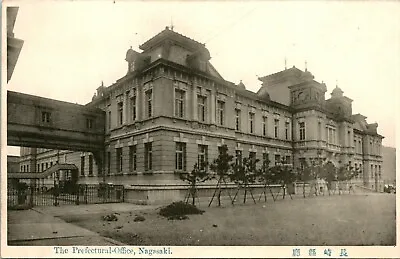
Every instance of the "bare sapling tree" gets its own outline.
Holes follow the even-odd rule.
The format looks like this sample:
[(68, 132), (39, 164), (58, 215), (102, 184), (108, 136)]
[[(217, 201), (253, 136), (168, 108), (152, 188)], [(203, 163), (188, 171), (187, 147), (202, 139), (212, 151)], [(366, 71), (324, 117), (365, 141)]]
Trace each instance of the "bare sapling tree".
[[(221, 201), (222, 183), (224, 183), (225, 187), (225, 189), (229, 189), (228, 188), (226, 181), (229, 176), (231, 172), (231, 164), (233, 157), (231, 154), (230, 156), (228, 152), (228, 148), (225, 144), (219, 148), (219, 154), (218, 158), (214, 160), (212, 164), (210, 165), (210, 169), (216, 174), (217, 182), (215, 190), (213, 195), (210, 201), (209, 206), (210, 207), (216, 195), (217, 195), (218, 205), (219, 206), (221, 206)], [(228, 190), (228, 194), (232, 202), (232, 198), (229, 191)]]
[(313, 171), (309, 163), (305, 160), (301, 162), (301, 167), (297, 169), (298, 174), (297, 175), (298, 180), (302, 182), (303, 196), (304, 199), (306, 196), (305, 186), (307, 182), (310, 186), (310, 191), (311, 189), (310, 181), (311, 182), (313, 178), (312, 171), (313, 173)]
[(256, 202), (252, 193), (251, 184), (255, 183), (257, 173), (256, 172), (256, 165), (259, 160), (254, 158), (244, 158), (242, 163), (238, 164), (233, 164), (232, 167), (232, 174), (230, 175), (231, 181), (235, 182), (238, 186), (237, 190), (232, 201), (232, 205), (234, 205), (234, 202), (238, 194), (241, 189), (244, 189), (244, 194), (243, 203), (245, 204), (246, 203), (247, 193), (249, 192), (255, 204)]
[[(292, 166), (282, 163), (279, 164), (271, 168), (271, 174), (275, 176), (276, 182), (282, 186), (283, 188), (283, 199), (285, 198), (286, 194), (286, 190), (289, 185), (293, 185), (297, 177), (295, 172)], [(288, 192), (289, 195), (292, 200), (293, 198), (290, 192)]]
[(274, 202), (275, 200), (275, 199), (274, 195), (270, 186), (271, 184), (275, 183), (275, 175), (272, 174), (272, 170), (270, 170), (270, 161), (271, 160), (267, 159), (265, 160), (264, 160), (262, 165), (260, 169), (258, 170), (257, 171), (257, 177), (259, 182), (263, 183), (263, 191), (260, 195), (259, 200), (260, 201), (263, 194), (264, 196), (265, 203), (267, 200), (267, 187), (273, 199)]
[(211, 179), (211, 175), (209, 174), (208, 167), (207, 163), (203, 162), (203, 163), (200, 167), (196, 162), (191, 172), (186, 173), (182, 173), (179, 175), (181, 180), (182, 180), (188, 183), (189, 187), (188, 192), (185, 198), (185, 202), (188, 203), (191, 197), (192, 199), (192, 205), (195, 205), (195, 199), (197, 198), (199, 202), (198, 191), (198, 184), (203, 183)]

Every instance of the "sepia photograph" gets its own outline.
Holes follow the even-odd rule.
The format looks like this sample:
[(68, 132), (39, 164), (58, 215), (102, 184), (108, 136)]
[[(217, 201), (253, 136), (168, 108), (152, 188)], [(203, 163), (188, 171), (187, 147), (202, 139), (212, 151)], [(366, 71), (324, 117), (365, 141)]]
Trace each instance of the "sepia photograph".
[[(396, 125), (399, 114), (400, 56), (400, 4), (396, 2), (288, 1), (65, 1), (10, 1), (2, 1), (2, 86), (1, 90), (2, 160), (1, 189), (1, 234), (2, 256), (29, 256), (66, 257), (155, 257), (312, 257), (316, 258), (393, 257), (400, 252), (397, 246), (396, 193)], [(40, 255), (39, 247), (47, 247)]]

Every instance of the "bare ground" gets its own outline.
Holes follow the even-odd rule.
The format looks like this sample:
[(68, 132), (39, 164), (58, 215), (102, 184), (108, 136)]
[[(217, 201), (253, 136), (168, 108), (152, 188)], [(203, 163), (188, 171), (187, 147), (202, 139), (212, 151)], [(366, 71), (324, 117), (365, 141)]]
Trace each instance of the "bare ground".
[[(266, 203), (258, 203), (238, 204), (233, 207), (226, 202), (224, 208), (200, 206), (206, 212), (202, 215), (190, 215), (188, 220), (169, 220), (157, 214), (158, 210), (154, 208), (142, 211), (122, 212), (117, 215), (118, 221), (107, 222), (101, 218), (107, 214), (101, 213), (78, 215), (65, 215), (60, 217), (66, 221), (75, 224), (98, 233), (103, 236), (112, 238), (129, 245), (174, 245), (178, 246), (193, 245), (240, 245), (273, 246), (279, 245), (298, 246), (306, 245), (325, 246), (360, 245), (395, 245), (396, 239), (395, 195), (385, 194), (361, 194), (357, 195), (325, 196), (279, 200), (274, 203), (271, 199)], [(140, 222), (134, 222), (134, 218), (139, 215), (144, 216), (146, 221)]]

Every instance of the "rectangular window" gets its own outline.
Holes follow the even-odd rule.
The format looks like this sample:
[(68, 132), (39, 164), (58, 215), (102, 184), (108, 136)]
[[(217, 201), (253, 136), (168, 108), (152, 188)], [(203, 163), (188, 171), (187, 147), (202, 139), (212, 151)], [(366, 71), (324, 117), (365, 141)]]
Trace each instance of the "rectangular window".
[(336, 144), (336, 129), (332, 129), (333, 143), (334, 144)]
[(370, 178), (374, 178), (373, 165), (371, 165), (370, 176)]
[(249, 152), (249, 159), (254, 162), (256, 161), (256, 152)]
[(224, 125), (224, 121), (225, 117), (224, 119), (225, 109), (225, 103), (223, 101), (219, 101), (218, 99), (217, 104), (217, 123), (220, 125)]
[(40, 164), (37, 164), (37, 172), (40, 172)]
[(326, 127), (325, 138), (326, 142), (329, 143), (330, 143), (329, 140), (330, 142), (329, 133), (329, 129), (330, 128)]
[(251, 112), (249, 114), (249, 128), (250, 126), (249, 131), (250, 133), (254, 133), (254, 118), (255, 114)]
[(278, 138), (279, 134), (279, 119), (275, 119), (274, 122), (274, 137), (277, 138)]
[(242, 151), (240, 150), (236, 150), (236, 165), (242, 165)]
[(116, 148), (116, 169), (117, 173), (121, 173), (122, 172), (123, 162), (122, 148)]
[(285, 159), (285, 163), (287, 164), (291, 164), (291, 156), (286, 156)]
[(281, 164), (282, 160), (281, 162), (281, 156), (279, 155), (275, 155), (275, 165), (277, 165)]
[(266, 165), (270, 162), (269, 159), (269, 154), (267, 153), (263, 153), (263, 164)]
[(46, 162), (45, 170), (46, 169), (48, 169), (48, 162)]
[(186, 144), (181, 142), (176, 142), (175, 167), (176, 170), (185, 171), (186, 169)]
[(111, 173), (111, 152), (108, 151), (107, 154), (107, 172), (109, 176)]
[(50, 162), (50, 167), (54, 166), (53, 165), (53, 162)]
[(145, 171), (153, 170), (152, 169), (152, 142), (147, 142), (149, 143), (145, 143)]
[(93, 119), (89, 118), (87, 118), (86, 121), (86, 128), (88, 129), (92, 129), (93, 127)]
[(181, 118), (185, 117), (184, 116), (184, 107), (185, 101), (184, 103), (185, 95), (185, 91), (180, 90), (176, 89), (175, 90), (175, 116)]
[[(26, 169), (28, 173), (29, 171), (29, 165), (26, 165)], [(51, 163), (52, 165), (52, 162)], [(380, 166), (379, 167), (380, 169)]]
[(240, 131), (240, 127), (241, 121), (240, 122), (241, 113), (240, 109), (235, 109), (235, 127), (236, 131)]
[(262, 124), (262, 128), (263, 136), (267, 136), (267, 117), (265, 116), (263, 116)]
[(122, 125), (123, 123), (123, 102), (119, 102), (118, 105), (118, 125)]
[(198, 145), (198, 162), (199, 168), (203, 169), (205, 167), (203, 167), (208, 161), (208, 146), (206, 145)]
[(300, 169), (303, 170), (304, 170), (304, 169), (306, 165), (306, 159), (304, 158), (299, 158)]
[(299, 139), (301, 140), (305, 140), (305, 122), (300, 122), (299, 125), (299, 135), (300, 133)]
[(318, 133), (318, 140), (321, 140), (322, 138), (321, 134), (322, 136), (322, 129), (321, 122), (318, 122), (317, 135)]
[(45, 123), (50, 123), (51, 121), (51, 114), (52, 113), (48, 112), (43, 111), (42, 114), (42, 122)]
[(349, 147), (351, 143), (351, 133), (349, 130), (347, 136), (348, 138), (347, 142), (348, 144)]
[(108, 129), (112, 128), (111, 127), (111, 111), (108, 111)]
[(205, 122), (207, 118), (206, 115), (206, 99), (208, 99), (204, 96), (198, 95), (198, 99), (197, 97), (198, 103), (198, 117), (199, 121), (204, 122)]
[(136, 121), (137, 117), (136, 116), (136, 95), (132, 96), (130, 100), (131, 108), (131, 116), (132, 122)]
[(81, 176), (84, 176), (84, 172), (85, 162), (85, 156), (81, 156), (81, 169), (80, 167), (81, 171)]
[(134, 145), (129, 147), (129, 171), (131, 172), (136, 170), (136, 145)]
[(148, 92), (147, 90), (145, 94), (146, 96), (146, 114), (147, 118), (150, 118), (152, 115), (152, 90), (148, 90)]
[(91, 155), (89, 155), (89, 176), (93, 176), (93, 156)]
[(222, 147), (220, 145), (218, 148), (218, 154), (221, 155), (222, 153)]
[(359, 142), (359, 152), (362, 153), (363, 152), (362, 149), (362, 143), (360, 139)]
[(285, 122), (285, 139), (288, 140), (289, 138), (289, 122)]

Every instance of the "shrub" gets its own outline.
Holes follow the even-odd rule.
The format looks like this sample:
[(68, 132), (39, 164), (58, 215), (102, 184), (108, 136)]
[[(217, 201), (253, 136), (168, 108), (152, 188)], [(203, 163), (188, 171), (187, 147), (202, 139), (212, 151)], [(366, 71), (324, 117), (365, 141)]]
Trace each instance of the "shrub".
[(139, 215), (140, 216), (136, 216), (134, 219), (134, 222), (145, 221), (145, 218), (144, 217)]
[(191, 204), (188, 204), (182, 201), (178, 201), (180, 202), (174, 202), (171, 204), (165, 207), (161, 208), (158, 214), (162, 216), (166, 217), (170, 219), (185, 219), (184, 215), (185, 216), (191, 214), (202, 214), (205, 212), (202, 210), (200, 210), (195, 206)]
[(108, 214), (110, 215), (103, 216), (103, 220), (106, 221), (118, 221), (118, 219), (116, 215), (114, 214)]

